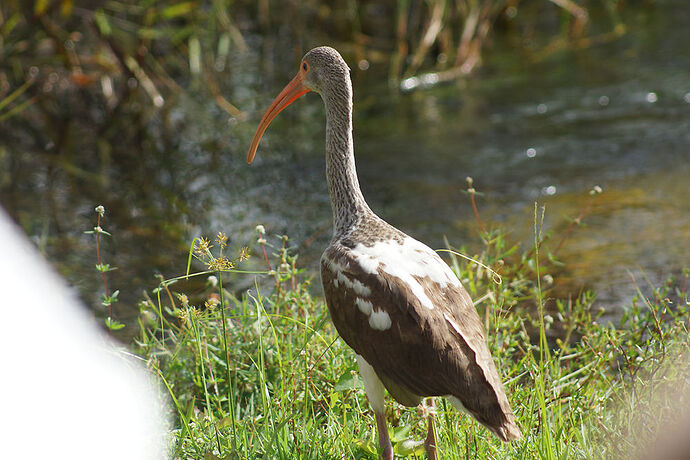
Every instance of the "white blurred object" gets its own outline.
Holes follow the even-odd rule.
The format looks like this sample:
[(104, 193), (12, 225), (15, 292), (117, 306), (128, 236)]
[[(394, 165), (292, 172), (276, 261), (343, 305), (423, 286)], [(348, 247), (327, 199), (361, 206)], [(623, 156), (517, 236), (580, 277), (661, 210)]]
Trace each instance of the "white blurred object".
[(104, 459), (130, 460), (166, 458), (164, 407), (163, 400), (143, 366), (131, 358), (100, 330), (81, 303), (0, 208), (0, 312), (0, 343), (2, 370), (0, 381), (4, 427), (0, 432), (3, 458), (13, 459), (36, 458)]
[[(652, 403), (638, 404), (641, 410), (634, 426), (639, 433), (634, 439), (644, 439), (647, 433), (654, 433), (653, 439), (647, 445), (643, 445), (638, 448), (638, 454), (632, 457), (637, 460), (690, 460), (690, 387), (687, 377), (687, 370), (690, 365), (690, 354), (686, 352), (676, 359), (666, 358), (665, 366), (669, 369), (662, 368), (657, 371), (657, 375), (676, 374), (680, 369), (681, 377), (677, 379), (672, 378), (660, 385), (649, 385), (649, 389), (645, 390), (645, 385), (640, 385), (644, 391), (636, 394), (637, 397), (648, 398)], [(648, 407), (652, 408), (651, 412)]]

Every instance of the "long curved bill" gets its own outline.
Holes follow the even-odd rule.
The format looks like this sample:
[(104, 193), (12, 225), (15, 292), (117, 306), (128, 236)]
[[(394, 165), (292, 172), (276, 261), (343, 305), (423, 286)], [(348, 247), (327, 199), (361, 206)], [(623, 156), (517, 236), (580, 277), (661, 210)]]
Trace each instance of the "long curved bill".
[(260, 141), (265, 131), (273, 120), (280, 112), (297, 99), (311, 90), (304, 85), (305, 72), (301, 69), (298, 73), (285, 87), (273, 101), (263, 116), (258, 126), (247, 155), (247, 162), (251, 164), (254, 158)]

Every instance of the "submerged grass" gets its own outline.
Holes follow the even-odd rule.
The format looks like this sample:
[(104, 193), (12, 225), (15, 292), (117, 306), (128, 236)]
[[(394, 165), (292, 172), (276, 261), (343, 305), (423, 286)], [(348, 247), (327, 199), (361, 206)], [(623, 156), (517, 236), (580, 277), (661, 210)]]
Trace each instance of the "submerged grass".
[[(296, 280), (300, 274), (282, 236), (269, 257), (264, 229), (260, 226), (257, 252), (270, 270), (257, 276), (254, 288), (237, 297), (223, 287), (223, 279), (238, 269), (247, 252), (243, 250), (232, 261), (226, 257), (223, 234), (215, 238), (220, 250), (215, 256), (208, 240), (196, 240), (194, 256), (210, 269), (162, 282), (154, 296), (142, 302), (137, 352), (147, 359), (168, 390), (176, 417), (169, 445), (174, 458), (216, 459), (221, 458), (377, 458), (375, 423), (354, 363), (354, 354), (336, 335), (323, 300), (312, 295), (311, 279)], [(475, 300), (486, 326), (489, 346), (499, 366), (525, 439), (519, 443), (503, 444), (469, 417), (460, 414), (442, 399), (438, 404), (437, 435), (441, 458), (632, 458), (653, 443), (661, 427), (673, 422), (679, 407), (688, 407), (690, 368), (684, 358), (688, 348), (688, 271), (651, 291), (651, 295), (638, 294), (617, 323), (600, 321), (603, 310), (593, 308), (594, 295), (588, 292), (562, 299), (551, 297), (559, 267), (549, 250), (550, 234), (542, 232), (543, 210), (535, 206), (535, 236), (533, 244), (524, 250), (509, 241), (505, 232), (496, 229), (483, 232), (483, 247), (473, 257), (478, 263), (457, 257), (453, 252), (468, 253), (467, 248), (448, 248), (449, 263)], [(416, 409), (405, 409), (388, 400), (387, 414), (396, 456), (422, 458), (419, 442), (425, 435), (425, 421)], [(206, 289), (193, 295), (182, 292), (185, 277), (208, 277)], [(500, 284), (492, 270), (500, 274)]]

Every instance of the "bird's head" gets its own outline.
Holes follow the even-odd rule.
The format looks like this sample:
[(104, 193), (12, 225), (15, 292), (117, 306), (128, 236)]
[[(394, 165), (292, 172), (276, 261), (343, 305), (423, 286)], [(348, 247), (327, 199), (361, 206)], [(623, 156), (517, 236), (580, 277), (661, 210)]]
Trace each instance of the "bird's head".
[(350, 69), (337, 51), (331, 47), (323, 46), (310, 50), (301, 60), (298, 73), (285, 87), (273, 101), (264, 114), (258, 126), (250, 147), (247, 157), (247, 162), (252, 163), (263, 134), (275, 116), (298, 98), (310, 91), (314, 91), (322, 94), (332, 86), (335, 82), (348, 81)]

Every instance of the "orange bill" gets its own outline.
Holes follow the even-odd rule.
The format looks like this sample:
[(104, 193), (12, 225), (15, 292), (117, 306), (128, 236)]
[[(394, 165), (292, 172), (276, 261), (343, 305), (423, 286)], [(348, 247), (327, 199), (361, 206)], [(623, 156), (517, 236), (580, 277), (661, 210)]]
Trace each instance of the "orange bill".
[(258, 145), (265, 131), (273, 119), (284, 109), (299, 97), (300, 97), (311, 90), (304, 85), (305, 72), (301, 68), (298, 73), (285, 87), (273, 101), (263, 116), (258, 126), (247, 155), (247, 162), (252, 163), (258, 148)]

